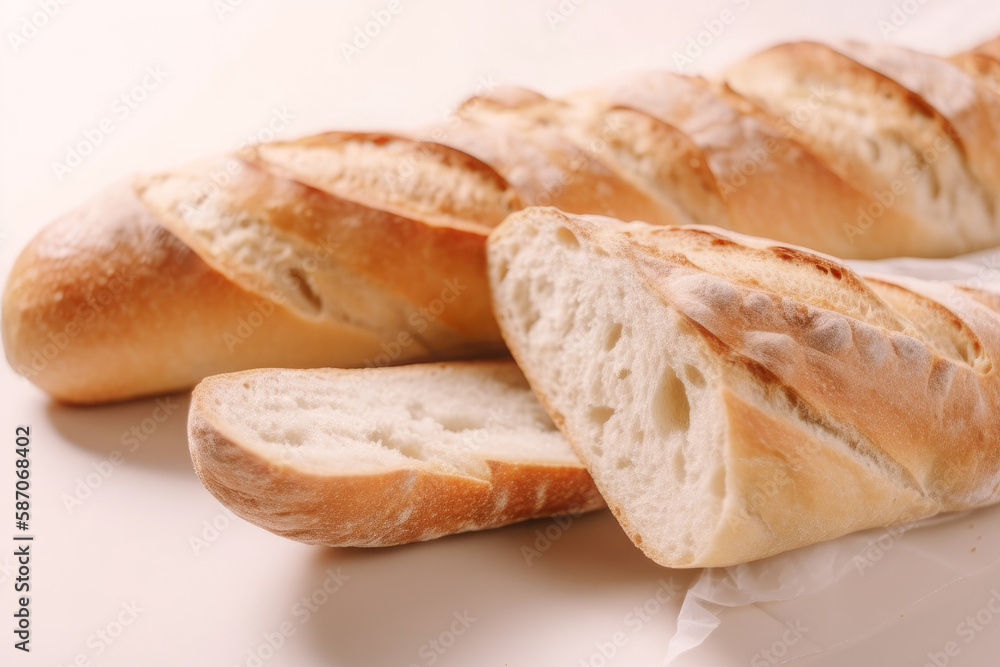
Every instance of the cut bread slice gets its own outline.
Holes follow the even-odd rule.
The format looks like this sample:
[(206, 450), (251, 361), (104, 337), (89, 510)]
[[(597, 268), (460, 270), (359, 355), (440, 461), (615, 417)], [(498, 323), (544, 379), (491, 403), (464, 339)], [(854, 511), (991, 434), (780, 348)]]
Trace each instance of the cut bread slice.
[(194, 389), (189, 420), (190, 449), (195, 469), (207, 489), (237, 515), (272, 532), (307, 543), (334, 546), (388, 546), (430, 539), (454, 533), (497, 527), (523, 520), (561, 514), (576, 514), (605, 507), (588, 473), (537, 401), (515, 364), (509, 360), (415, 365), (394, 368), (294, 370), (262, 369), (208, 377)]
[(507, 345), (554, 420), (589, 469), (612, 511), (635, 543), (656, 562), (673, 567), (723, 566), (752, 560), (854, 531), (995, 502), (1000, 498), (1000, 378), (990, 369), (1000, 350), (1000, 319), (982, 300), (966, 298), (957, 288), (915, 281), (865, 280), (835, 259), (805, 250), (707, 227), (655, 227), (534, 208), (513, 214), (489, 236), (488, 261), (495, 310)]

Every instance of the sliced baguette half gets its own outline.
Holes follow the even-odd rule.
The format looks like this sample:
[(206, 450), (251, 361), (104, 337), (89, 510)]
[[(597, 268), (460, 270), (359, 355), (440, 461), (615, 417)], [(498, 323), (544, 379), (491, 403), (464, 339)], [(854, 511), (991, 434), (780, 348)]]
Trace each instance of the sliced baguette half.
[(189, 420), (190, 450), (196, 472), (208, 490), (237, 515), (272, 532), (306, 543), (334, 546), (387, 546), (426, 540), (450, 534), (497, 527), (524, 520), (560, 514), (577, 514), (605, 506), (590, 476), (537, 401), (516, 365), (509, 361), (424, 364), (392, 368), (295, 370), (261, 369), (208, 377), (194, 389)]
[(674, 567), (723, 566), (749, 561), (855, 531), (1000, 501), (1000, 378), (993, 364), (1000, 358), (1000, 318), (974, 290), (910, 279), (862, 277), (834, 258), (784, 244), (706, 227), (655, 227), (534, 208), (513, 214), (489, 236), (488, 263), (497, 318), (508, 346), (550, 415), (584, 461), (613, 512), (636, 544), (658, 563)]

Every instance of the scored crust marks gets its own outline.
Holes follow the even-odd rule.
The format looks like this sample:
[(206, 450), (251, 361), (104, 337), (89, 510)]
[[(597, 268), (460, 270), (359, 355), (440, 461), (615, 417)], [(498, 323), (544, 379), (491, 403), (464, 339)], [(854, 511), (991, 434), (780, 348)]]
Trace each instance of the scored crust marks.
[(405, 216), (416, 216), (430, 224), (446, 224), (468, 228), (472, 224), (490, 228), (496, 225), (509, 213), (524, 206), (512, 186), (491, 166), (464, 152), (445, 144), (415, 140), (387, 133), (356, 133), (330, 132), (289, 142), (277, 142), (256, 147), (246, 157), (277, 173), (345, 199)]
[(1000, 342), (996, 316), (974, 303), (960, 322), (945, 304), (952, 291), (865, 281), (845, 265), (805, 250), (704, 228), (658, 228), (531, 209), (512, 218), (490, 238), (490, 269), (498, 318), (512, 352), (555, 419), (588, 467), (626, 532), (653, 559), (670, 566), (724, 565), (756, 558), (852, 531), (988, 502), (997, 494), (998, 454), (980, 451), (997, 433), (997, 417), (985, 407), (1000, 402), (989, 354)]
[[(853, 328), (844, 321), (823, 315), (823, 311), (831, 311), (892, 332), (912, 336), (945, 358), (973, 368), (980, 374), (988, 372), (992, 362), (980, 358), (983, 346), (979, 338), (959, 316), (940, 302), (896, 284), (876, 279), (863, 279), (852, 270), (830, 258), (798, 248), (752, 241), (755, 245), (743, 245), (717, 232), (694, 228), (676, 229), (648, 229), (647, 237), (661, 239), (651, 250), (656, 254), (668, 253), (672, 262), (679, 258), (697, 269), (755, 290), (781, 295), (783, 316), (791, 324), (809, 332), (806, 340), (821, 351), (831, 352), (851, 342)], [(721, 283), (710, 289), (707, 284), (695, 287), (692, 294), (700, 293), (710, 301), (709, 307), (719, 312), (729, 312), (732, 304), (710, 300), (724, 294), (734, 299), (737, 293)], [(681, 236), (695, 242), (679, 253), (669, 236)], [(798, 277), (788, 273), (787, 268), (774, 266), (772, 258), (801, 269)], [(764, 307), (761, 294), (743, 297), (757, 300), (755, 307)], [(739, 254), (739, 259), (721, 257), (726, 252)], [(730, 267), (745, 265), (752, 268), (735, 270)], [(641, 237), (636, 237), (640, 247), (644, 245)]]

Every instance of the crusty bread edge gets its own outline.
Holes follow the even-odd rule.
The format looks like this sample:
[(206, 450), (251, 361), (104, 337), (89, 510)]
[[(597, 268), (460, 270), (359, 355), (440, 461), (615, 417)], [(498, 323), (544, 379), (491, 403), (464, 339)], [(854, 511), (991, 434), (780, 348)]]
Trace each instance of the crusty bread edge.
[[(193, 391), (188, 426), (190, 452), (196, 473), (208, 491), (239, 516), (271, 532), (306, 543), (333, 546), (389, 546), (428, 540), (450, 534), (499, 527), (524, 520), (563, 514), (579, 514), (606, 506), (584, 466), (531, 461), (516, 462), (488, 460), (491, 481), (438, 471), (415, 460), (414, 465), (367, 474), (319, 474), (266, 458), (231, 434), (209, 405), (213, 384), (234, 375), (266, 373), (272, 369), (259, 369), (206, 378)], [(379, 369), (378, 373), (409, 371), (412, 367)], [(457, 363), (508, 363), (490, 361)]]

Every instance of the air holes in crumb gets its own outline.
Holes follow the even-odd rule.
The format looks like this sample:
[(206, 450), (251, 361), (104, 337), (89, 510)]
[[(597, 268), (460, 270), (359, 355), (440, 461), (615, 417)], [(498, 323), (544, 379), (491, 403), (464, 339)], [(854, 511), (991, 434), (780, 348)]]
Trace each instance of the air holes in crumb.
[(703, 387), (705, 384), (705, 379), (701, 372), (695, 367), (691, 365), (687, 365), (685, 368), (685, 377), (689, 383), (696, 387)]
[(544, 276), (539, 278), (535, 284), (535, 290), (537, 294), (543, 298), (547, 298), (554, 292), (554, 284)]
[(526, 334), (536, 325), (540, 318), (540, 312), (534, 309), (529, 307), (524, 322), (523, 330)]
[(682, 449), (678, 447), (673, 456), (673, 467), (674, 477), (677, 484), (683, 484), (687, 476), (686, 465), (686, 458)]
[(526, 332), (530, 331), (540, 318), (540, 312), (535, 308), (535, 304), (531, 296), (529, 283), (524, 282), (515, 282), (512, 295), (513, 299), (516, 303), (514, 307), (524, 313), (524, 316), (521, 320), (522, 326), (522, 330)]
[(306, 441), (306, 431), (300, 427), (295, 426), (285, 429), (281, 435), (281, 439), (284, 444), (291, 446), (301, 446)]
[(613, 350), (621, 337), (622, 329), (622, 324), (616, 322), (609, 331), (605, 344), (605, 349), (609, 351)]
[(287, 283), (295, 287), (314, 313), (318, 313), (322, 308), (322, 300), (312, 287), (302, 270), (297, 267), (292, 267), (286, 271)]
[(628, 458), (624, 457), (619, 457), (616, 461), (616, 469), (626, 469), (632, 466), (633, 464), (632, 460)]
[(592, 445), (591, 449), (594, 455), (598, 457), (602, 457), (603, 455), (603, 450), (601, 446), (597, 445)]
[(567, 228), (560, 226), (556, 231), (556, 238), (563, 246), (574, 248), (579, 247), (579, 242), (575, 234)]
[(653, 406), (654, 416), (664, 434), (679, 430), (688, 430), (690, 408), (684, 385), (671, 368), (667, 367), (664, 372)]
[(631, 375), (632, 371), (628, 368), (624, 368), (618, 372), (617, 377), (619, 380), (623, 380), (627, 378)]
[(421, 403), (415, 401), (411, 401), (406, 405), (406, 409), (409, 414), (411, 419), (416, 420), (422, 420), (426, 415), (426, 411)]
[(615, 414), (615, 409), (607, 406), (598, 406), (591, 409), (589, 415), (590, 419), (596, 424), (602, 426)]
[(438, 423), (447, 431), (458, 433), (460, 432), (485, 428), (485, 423), (481, 420), (477, 420), (465, 415), (450, 415), (445, 417), (437, 419)]

